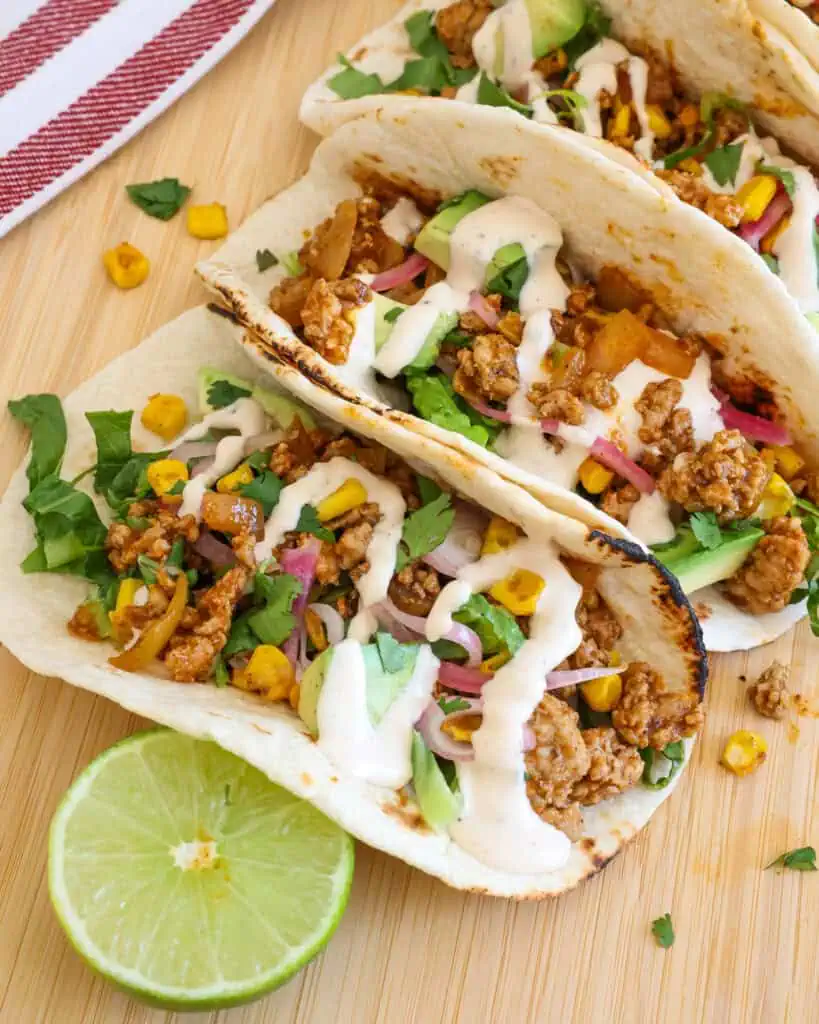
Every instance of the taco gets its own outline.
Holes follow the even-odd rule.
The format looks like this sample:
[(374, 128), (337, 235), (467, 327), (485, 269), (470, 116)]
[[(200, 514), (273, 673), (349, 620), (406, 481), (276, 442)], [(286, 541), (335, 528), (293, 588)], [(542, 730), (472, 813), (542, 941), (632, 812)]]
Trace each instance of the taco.
[[(548, 132), (497, 110), (456, 108), (427, 99), (393, 99), (389, 105), (344, 127), (320, 146), (307, 176), (261, 208), (199, 273), (240, 320), (254, 331), (270, 355), (385, 416), (479, 459), (531, 490), (551, 507), (614, 534), (637, 536), (674, 570), (701, 613), (709, 649), (724, 650), (767, 642), (801, 617), (815, 567), (819, 440), (812, 408), (819, 384), (816, 334), (749, 249), (685, 205), (671, 201), (567, 132)], [(255, 258), (268, 249), (279, 264), (261, 272)]]
[(695, 616), (671, 575), (643, 550), (554, 512), (480, 464), (339, 398), (284, 364), (272, 369), (284, 392), (241, 351), (233, 325), (203, 308), (188, 312), (65, 398), (37, 394), (10, 404), (13, 414), (32, 427), (32, 451), (2, 501), (2, 640), (28, 667), (101, 694), (170, 727), (220, 743), (315, 805), (359, 838), (455, 886), (506, 896), (534, 898), (563, 892), (602, 867), (646, 822), (676, 784), (701, 721), (706, 661)]
[[(410, 91), (449, 100), (505, 108), (543, 125), (562, 126), (704, 213), (749, 245), (786, 286), (804, 314), (819, 317), (819, 265), (814, 241), (819, 195), (813, 172), (819, 160), (819, 78), (805, 98), (787, 74), (788, 90), (773, 69), (780, 51), (758, 38), (757, 23), (741, 3), (638, 0), (597, 3), (593, 0), (436, 0), (413, 0), (388, 24), (365, 38), (309, 89), (302, 102), (302, 120), (324, 134), (340, 122), (383, 103), (385, 95)], [(768, 0), (786, 9), (785, 0)]]

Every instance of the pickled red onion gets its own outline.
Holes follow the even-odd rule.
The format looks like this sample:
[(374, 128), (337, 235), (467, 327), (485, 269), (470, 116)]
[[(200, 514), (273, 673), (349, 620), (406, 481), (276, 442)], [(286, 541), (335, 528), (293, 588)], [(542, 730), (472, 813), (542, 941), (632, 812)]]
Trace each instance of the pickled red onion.
[(637, 488), (641, 493), (650, 494), (655, 490), (655, 481), (649, 474), (632, 460), (627, 457), (617, 446), (610, 441), (601, 437), (596, 437), (590, 449), (590, 454), (603, 464)]
[(420, 253), (413, 252), (406, 261), (398, 266), (385, 271), (374, 276), (369, 285), (372, 290), (378, 292), (383, 292), (410, 282), (429, 266), (429, 260)]

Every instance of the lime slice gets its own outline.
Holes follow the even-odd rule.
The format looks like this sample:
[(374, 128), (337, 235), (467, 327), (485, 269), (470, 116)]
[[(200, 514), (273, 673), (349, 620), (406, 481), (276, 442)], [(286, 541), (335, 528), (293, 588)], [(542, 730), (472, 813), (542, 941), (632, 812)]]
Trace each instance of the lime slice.
[(318, 952), (335, 930), (345, 907), (353, 875), (353, 840), (315, 808), (270, 782), (262, 773), (216, 745), (163, 729), (133, 735), (101, 755), (76, 779), (57, 810), (50, 832), (49, 887), (54, 908), (73, 945), (86, 961), (114, 983), (145, 1000), (168, 1008), (193, 1009), (219, 1008), (251, 1000), (280, 985)]

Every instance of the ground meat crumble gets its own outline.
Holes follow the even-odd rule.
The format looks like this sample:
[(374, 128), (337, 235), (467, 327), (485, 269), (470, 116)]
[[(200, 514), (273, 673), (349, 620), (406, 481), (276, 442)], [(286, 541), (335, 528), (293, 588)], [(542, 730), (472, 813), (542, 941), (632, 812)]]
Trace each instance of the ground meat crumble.
[(573, 784), (571, 798), (586, 807), (611, 798), (635, 785), (641, 778), (644, 765), (637, 748), (621, 742), (614, 729), (602, 727), (583, 730), (582, 736), (590, 756), (590, 765), (585, 777)]
[(779, 611), (786, 607), (793, 592), (801, 583), (810, 558), (810, 551), (805, 534), (799, 519), (791, 517), (777, 517), (763, 522), (766, 534), (755, 547), (741, 567), (725, 584), (725, 591), (734, 603), (753, 614), (760, 614)]
[(697, 696), (685, 691), (667, 690), (662, 679), (651, 666), (643, 662), (631, 663), (622, 675), (623, 687), (620, 699), (612, 714), (612, 724), (624, 741), (639, 748), (649, 746), (660, 750), (668, 744), (692, 735), (699, 730), (703, 722), (703, 712)]
[(766, 717), (774, 719), (781, 719), (788, 710), (790, 699), (787, 685), (789, 676), (789, 668), (775, 660), (768, 668), (763, 671), (755, 683), (751, 684), (747, 690), (748, 697), (758, 713)]

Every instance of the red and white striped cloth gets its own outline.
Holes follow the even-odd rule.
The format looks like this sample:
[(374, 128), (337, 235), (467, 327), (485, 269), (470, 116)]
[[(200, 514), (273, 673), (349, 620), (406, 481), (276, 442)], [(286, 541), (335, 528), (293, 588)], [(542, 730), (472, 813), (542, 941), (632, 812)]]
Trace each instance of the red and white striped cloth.
[(119, 148), (172, 103), (223, 57), (250, 29), (275, 0), (0, 0), (0, 237)]

